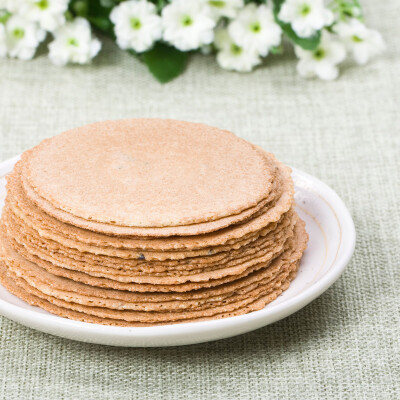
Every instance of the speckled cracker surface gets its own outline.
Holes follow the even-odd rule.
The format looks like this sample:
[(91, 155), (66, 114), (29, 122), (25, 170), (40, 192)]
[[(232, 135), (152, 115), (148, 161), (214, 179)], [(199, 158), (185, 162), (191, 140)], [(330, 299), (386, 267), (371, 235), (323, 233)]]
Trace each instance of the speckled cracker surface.
[(59, 316), (86, 322), (120, 326), (147, 326), (224, 318), (259, 310), (286, 290), (295, 276), (308, 240), (305, 225), (294, 210), (294, 191), (289, 168), (281, 164), (274, 156), (226, 131), (204, 125), (168, 120), (147, 120), (105, 121), (76, 129), (47, 140), (24, 154), (7, 179), (7, 195), (0, 222), (0, 282), (12, 293), (29, 303)]
[(106, 121), (71, 130), (44, 141), (32, 150), (27, 159), (25, 175), (30, 186), (42, 197), (58, 208), (85, 219), (124, 226), (150, 227), (177, 226), (215, 220), (236, 214), (255, 206), (267, 196), (272, 180), (272, 174), (264, 158), (252, 145), (229, 132), (201, 124), (169, 120), (147, 119), (134, 119), (118, 121)]
[[(268, 199), (274, 189), (278, 188), (272, 184), (268, 191), (268, 197), (253, 207), (247, 209), (240, 213), (210, 221), (177, 226), (151, 227), (142, 227), (124, 226), (116, 224), (104, 223), (74, 215), (62, 209), (56, 207), (49, 201), (40, 195), (29, 183), (26, 174), (26, 163), (33, 151), (28, 151), (22, 156), (22, 160), (17, 167), (22, 169), (21, 182), (26, 195), (31, 201), (48, 214), (65, 223), (80, 227), (91, 231), (104, 233), (112, 235), (148, 237), (161, 237), (193, 235), (197, 235), (217, 231), (241, 221), (247, 222), (253, 216), (258, 214), (256, 210), (260, 210), (260, 206), (264, 206), (263, 202)], [(261, 155), (265, 162), (274, 173), (284, 176), (284, 183), (281, 188), (286, 192), (285, 198), (289, 198), (293, 195), (290, 174), (290, 169), (277, 161), (273, 155), (260, 151), (257, 147), (252, 148)], [(276, 195), (274, 191), (272, 200), (273, 202)], [(269, 210), (269, 206), (264, 208)]]
[[(212, 296), (212, 289), (202, 301), (194, 301), (190, 295), (189, 300), (176, 300), (175, 308), (170, 304), (163, 309), (162, 304), (166, 304), (167, 299), (158, 299), (160, 304), (156, 302), (136, 301), (130, 301), (125, 297), (124, 301), (112, 301), (112, 294), (104, 295), (104, 290), (92, 290), (89, 297), (84, 295), (82, 287), (74, 287), (75, 283), (67, 280), (55, 283), (52, 274), (43, 280), (42, 274), (32, 263), (26, 263), (25, 268), (31, 271), (21, 273), (21, 267), (8, 267), (8, 279), (12, 280), (14, 284), (27, 293), (26, 298), (34, 296), (53, 304), (54, 308), (46, 308), (50, 311), (60, 315), (64, 315), (59, 308), (74, 312), (78, 312), (104, 319), (101, 323), (111, 324), (108, 320), (124, 321), (129, 324), (144, 323), (154, 324), (180, 322), (187, 320), (197, 320), (237, 315), (262, 308), (285, 289), (294, 277), (298, 267), (298, 262), (306, 244), (306, 236), (303, 225), (299, 224), (296, 236), (290, 248), (274, 261), (274, 265), (245, 276), (230, 285), (231, 293), (219, 300)], [(227, 285), (215, 289), (221, 292)], [(147, 300), (145, 294), (142, 299)], [(119, 325), (119, 321), (114, 323)]]

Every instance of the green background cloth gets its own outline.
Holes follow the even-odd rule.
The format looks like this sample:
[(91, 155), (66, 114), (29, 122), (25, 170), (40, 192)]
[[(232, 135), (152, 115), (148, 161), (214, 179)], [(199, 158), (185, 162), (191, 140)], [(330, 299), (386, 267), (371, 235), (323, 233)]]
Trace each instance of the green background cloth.
[(347, 64), (338, 80), (333, 82), (310, 81), (300, 78), (295, 71), (295, 58), (290, 50), (287, 55), (269, 58), (263, 67), (250, 74), (229, 73), (219, 69), (212, 57), (194, 57), (185, 74), (172, 83), (163, 86), (154, 81), (140, 62), (108, 43), (91, 67), (59, 68), (52, 65), (44, 54), (29, 62), (0, 59), (0, 160), (5, 160), (37, 144), (41, 140), (73, 127), (99, 120), (132, 117), (164, 117), (201, 122), (228, 129), (276, 154), (284, 162), (315, 175), (335, 189), (349, 207), (354, 219), (358, 236), (355, 255), (339, 281), (319, 298), (297, 313), (279, 322), (245, 335), (221, 341), (183, 347), (137, 349), (105, 347), (61, 339), (26, 328), (0, 317), (0, 399), (8, 399), (237, 399), (400, 399), (400, 290), (399, 272), (400, 204), (400, 2), (396, 0), (382, 2), (363, 0), (368, 25), (382, 31), (389, 48), (382, 57), (364, 67)]

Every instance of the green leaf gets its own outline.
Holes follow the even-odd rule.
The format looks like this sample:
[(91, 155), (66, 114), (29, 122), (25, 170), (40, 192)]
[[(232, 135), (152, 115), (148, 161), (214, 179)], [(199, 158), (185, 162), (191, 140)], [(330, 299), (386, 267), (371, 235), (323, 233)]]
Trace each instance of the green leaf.
[(118, 0), (100, 0), (100, 5), (103, 7), (108, 8), (112, 8), (114, 7), (118, 4)]
[(292, 28), (290, 24), (280, 21), (278, 17), (279, 12), (281, 7), (285, 0), (273, 0), (274, 5), (274, 9), (273, 9), (276, 22), (280, 25), (283, 31), (290, 40), (297, 45), (307, 50), (315, 50), (318, 46), (320, 42), (321, 36), (321, 31), (319, 31), (314, 35), (308, 38), (302, 38), (297, 35)]
[(363, 20), (362, 9), (359, 0), (332, 0), (328, 5), (333, 12), (339, 14), (341, 20), (346, 20), (349, 18), (357, 18), (362, 21)]
[(281, 45), (277, 46), (274, 46), (269, 49), (269, 51), (270, 53), (275, 55), (279, 55), (283, 54), (284, 50), (283, 46)]
[(113, 25), (109, 18), (102, 16), (88, 16), (87, 18), (89, 21), (93, 26), (109, 36), (112, 37), (114, 36), (113, 27)]
[(263, 4), (267, 4), (268, 2), (268, 0), (245, 0), (245, 3), (246, 5), (250, 3), (254, 3), (259, 5)]
[(309, 38), (302, 38), (298, 37), (289, 24), (287, 24), (279, 23), (282, 29), (289, 39), (297, 45), (301, 47), (306, 50), (311, 50), (309, 51), (315, 50), (318, 46), (320, 42), (321, 37), (321, 33), (319, 30), (316, 34)]
[(90, 0), (88, 10), (88, 14), (87, 19), (98, 29), (109, 36), (113, 38), (115, 37), (114, 31), (114, 27), (109, 17), (113, 7), (104, 7), (101, 0)]
[(109, 18), (112, 9), (115, 4), (115, 1), (93, 0), (70, 0), (69, 11), (75, 16), (80, 16), (85, 18), (91, 23), (93, 27), (99, 30), (107, 35), (112, 38), (115, 38), (114, 32), (113, 25)]
[(71, 3), (71, 7), (74, 13), (78, 16), (82, 17), (86, 17), (88, 13), (88, 1), (83, 0), (79, 0)]
[(142, 59), (153, 75), (159, 82), (164, 83), (171, 81), (182, 73), (186, 66), (189, 57), (189, 53), (180, 51), (175, 48), (163, 43), (156, 43), (152, 49), (142, 54)]
[(166, 0), (150, 0), (150, 2), (156, 5), (158, 13), (159, 12), (168, 4), (168, 1)]

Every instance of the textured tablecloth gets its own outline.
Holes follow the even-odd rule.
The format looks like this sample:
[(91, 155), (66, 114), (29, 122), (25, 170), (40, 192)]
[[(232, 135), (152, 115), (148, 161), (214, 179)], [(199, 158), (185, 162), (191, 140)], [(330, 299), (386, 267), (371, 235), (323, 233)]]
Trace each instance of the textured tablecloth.
[(334, 82), (306, 81), (297, 76), (293, 53), (270, 60), (253, 74), (241, 75), (220, 70), (212, 58), (195, 57), (183, 77), (163, 87), (151, 78), (142, 64), (108, 44), (91, 67), (60, 68), (51, 65), (44, 54), (31, 62), (0, 61), (0, 160), (4, 160), (31, 147), (44, 138), (76, 126), (99, 120), (132, 117), (165, 117), (202, 122), (228, 129), (276, 154), (282, 161), (315, 175), (333, 187), (345, 201), (353, 215), (358, 236), (355, 255), (340, 280), (319, 298), (297, 313), (279, 322), (245, 335), (212, 343), (184, 347), (144, 349), (115, 348), (70, 341), (37, 332), (0, 317), (0, 399), (236, 399), (400, 399), (400, 328), (399, 253), (400, 243), (400, 172), (400, 2), (396, 0), (381, 2), (364, 0), (367, 22), (382, 32), (388, 44), (388, 50), (384, 56), (365, 67), (346, 66), (339, 80)]

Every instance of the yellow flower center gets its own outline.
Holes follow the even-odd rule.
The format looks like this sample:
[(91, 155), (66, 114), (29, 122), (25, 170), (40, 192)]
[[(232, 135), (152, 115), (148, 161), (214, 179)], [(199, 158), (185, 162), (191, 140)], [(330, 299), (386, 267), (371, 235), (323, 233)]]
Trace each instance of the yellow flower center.
[(241, 54), (243, 50), (242, 47), (239, 46), (233, 43), (231, 46), (231, 52), (235, 55), (239, 55)]
[(183, 16), (181, 21), (182, 25), (186, 27), (192, 25), (193, 23), (193, 21), (191, 17), (192, 16), (186, 15), (184, 16)]
[(78, 47), (79, 43), (78, 42), (75, 38), (69, 38), (68, 41), (68, 45), (76, 47)]
[(308, 4), (305, 4), (301, 5), (300, 9), (300, 13), (302, 16), (306, 16), (310, 13), (311, 9), (309, 5)]
[(261, 30), (261, 26), (259, 22), (257, 21), (253, 23), (250, 26), (250, 30), (255, 33), (259, 33)]
[(211, 6), (219, 8), (223, 8), (226, 4), (226, 2), (224, 1), (211, 0), (208, 2)]
[(131, 27), (135, 30), (136, 30), (140, 29), (142, 25), (141, 21), (137, 18), (136, 17), (132, 17), (130, 20)]
[(313, 55), (316, 60), (320, 60), (324, 58), (326, 54), (325, 50), (321, 48), (320, 48), (316, 50)]
[(21, 28), (15, 28), (13, 32), (13, 36), (17, 39), (22, 39), (25, 35), (25, 31)]
[(47, 9), (49, 5), (48, 0), (40, 0), (36, 2), (37, 7), (41, 9), (42, 10), (43, 10)]

